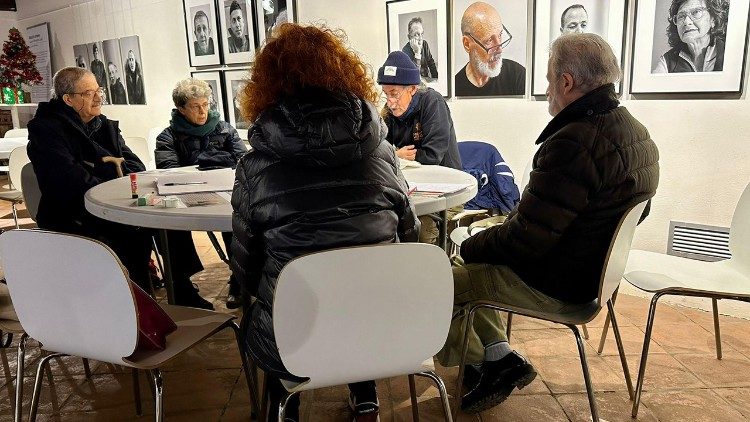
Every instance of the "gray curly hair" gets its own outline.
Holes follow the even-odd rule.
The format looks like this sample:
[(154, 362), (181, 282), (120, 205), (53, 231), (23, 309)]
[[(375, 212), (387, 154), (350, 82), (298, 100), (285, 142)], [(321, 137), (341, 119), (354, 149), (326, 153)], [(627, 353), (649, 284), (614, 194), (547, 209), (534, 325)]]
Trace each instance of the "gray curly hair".
[(172, 93), (173, 101), (176, 107), (180, 108), (185, 106), (189, 100), (193, 99), (210, 98), (212, 91), (208, 83), (202, 80), (192, 78), (188, 78), (178, 82), (175, 87)]

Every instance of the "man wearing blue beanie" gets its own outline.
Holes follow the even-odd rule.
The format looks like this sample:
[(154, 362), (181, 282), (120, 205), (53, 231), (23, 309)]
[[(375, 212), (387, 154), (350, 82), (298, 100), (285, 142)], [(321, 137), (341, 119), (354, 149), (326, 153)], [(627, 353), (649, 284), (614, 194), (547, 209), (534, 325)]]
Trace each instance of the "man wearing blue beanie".
[[(386, 140), (395, 146), (397, 156), (402, 159), (415, 161), (427, 165), (439, 165), (462, 170), (453, 122), (446, 102), (440, 93), (421, 84), (420, 71), (404, 51), (394, 51), (389, 54), (385, 62), (378, 72), (377, 83), (381, 85), (386, 98), (386, 105), (383, 116), (388, 128)], [(438, 232), (434, 221), (428, 217), (420, 217), (422, 228), (420, 235), (420, 242), (435, 244)], [(460, 209), (451, 211), (460, 212)]]

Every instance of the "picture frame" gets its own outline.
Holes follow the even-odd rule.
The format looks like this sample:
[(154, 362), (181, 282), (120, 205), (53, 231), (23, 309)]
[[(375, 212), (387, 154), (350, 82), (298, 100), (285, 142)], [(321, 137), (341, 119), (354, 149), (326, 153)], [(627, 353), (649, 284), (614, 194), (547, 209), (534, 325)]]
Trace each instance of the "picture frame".
[[(563, 33), (572, 32), (585, 32), (596, 33), (609, 43), (622, 68), (624, 61), (624, 49), (627, 8), (627, 0), (536, 0), (534, 14), (534, 38), (533, 61), (532, 95), (545, 95), (548, 84), (546, 78), (550, 43)], [(618, 92), (623, 81), (616, 85)]]
[(107, 78), (107, 89), (109, 93), (109, 103), (113, 105), (128, 105), (125, 87), (125, 80), (123, 74), (123, 67), (121, 59), (120, 44), (118, 39), (111, 39), (102, 41), (104, 56), (104, 60)]
[(256, 48), (253, 12), (251, 0), (219, 0), (219, 12), (221, 33), (223, 38), (222, 43), (223, 60), (225, 64), (248, 63), (252, 61), (254, 57)]
[(73, 45), (73, 52), (75, 64), (76, 68), (77, 67), (83, 68), (88, 70), (90, 63), (88, 52), (87, 44)]
[(195, 71), (191, 72), (191, 78), (202, 80), (208, 83), (212, 90), (212, 94), (209, 98), (209, 108), (218, 112), (222, 121), (227, 121), (224, 80), (220, 71), (209, 70), (207, 71)]
[(217, 28), (217, 9), (215, 0), (183, 0), (183, 6), (184, 18), (188, 48), (190, 66), (194, 67), (198, 66), (219, 65), (221, 62), (221, 37)]
[(241, 139), (247, 139), (247, 131), (250, 126), (250, 122), (243, 121), (239, 111), (239, 106), (237, 98), (239, 92), (249, 76), (249, 69), (245, 70), (228, 70), (223, 72), (225, 94), (225, 102), (228, 120), (227, 121), (239, 132)]
[(296, 5), (296, 0), (254, 0), (254, 6), (256, 27), (258, 38), (257, 48), (260, 48), (271, 33), (274, 27), (286, 22), (297, 22)]
[(89, 60), (90, 60), (88, 70), (93, 73), (99, 86), (103, 88), (102, 101), (102, 105), (109, 105), (109, 99), (108, 78), (107, 78), (105, 61), (102, 41), (87, 43), (87, 48)]
[[(475, 34), (462, 32), (461, 25), (464, 14), (481, 13), (476, 10), (468, 8), (477, 0), (454, 0), (452, 14), (453, 71), (452, 76), (454, 96), (460, 98), (512, 97), (525, 98), (528, 73), (527, 54), (528, 20), (529, 7), (527, 0), (485, 0), (501, 17), (503, 28), (500, 28), (500, 34), (490, 33), (481, 26), (474, 30)], [(502, 62), (491, 63), (486, 45), (492, 50), (497, 47), (499, 41), (509, 43), (502, 47)], [(480, 86), (471, 80), (468, 74), (483, 73), (489, 77), (488, 81)], [(478, 69), (476, 63), (481, 62), (484, 70)], [(470, 55), (474, 55), (475, 59), (470, 60)]]
[(416, 63), (415, 52), (411, 45), (414, 38), (410, 38), (410, 33), (422, 29), (422, 44), (419, 62), (420, 73), (425, 84), (445, 97), (450, 97), (450, 70), (449, 65), (450, 57), (448, 37), (448, 0), (393, 0), (386, 2), (388, 52), (399, 50), (404, 51)]
[[(669, 20), (671, 0), (638, 0), (636, 6), (630, 87), (631, 94), (652, 93), (740, 93), (745, 70), (749, 0), (731, 0), (726, 18), (726, 30), (722, 47), (721, 38), (706, 34), (711, 39), (702, 68), (698, 68), (688, 60), (692, 56), (684, 51), (685, 43), (681, 40), (701, 35), (702, 28), (695, 29), (696, 23), (686, 24), (693, 19), (684, 13), (680, 22), (686, 30), (677, 28), (673, 21)], [(716, 19), (723, 20), (714, 16), (716, 9), (709, 7), (705, 16), (696, 17), (696, 21), (707, 23), (714, 32)], [(666, 28), (671, 28), (671, 38)]]
[(132, 36), (119, 38), (120, 50), (124, 71), (120, 73), (124, 75), (124, 82), (127, 90), (128, 104), (133, 105), (146, 105), (146, 99), (143, 62), (139, 42), (139, 38), (136, 34)]

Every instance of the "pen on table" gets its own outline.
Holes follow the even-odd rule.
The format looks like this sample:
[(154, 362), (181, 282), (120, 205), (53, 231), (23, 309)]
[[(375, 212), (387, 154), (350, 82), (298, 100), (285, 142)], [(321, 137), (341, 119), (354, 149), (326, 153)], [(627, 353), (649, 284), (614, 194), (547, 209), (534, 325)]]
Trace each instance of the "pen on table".
[(176, 186), (191, 185), (195, 185), (206, 184), (208, 183), (204, 181), (202, 182), (175, 182), (165, 183), (164, 186)]
[(408, 190), (407, 195), (408, 196), (409, 196), (417, 190), (417, 187), (416, 186)]

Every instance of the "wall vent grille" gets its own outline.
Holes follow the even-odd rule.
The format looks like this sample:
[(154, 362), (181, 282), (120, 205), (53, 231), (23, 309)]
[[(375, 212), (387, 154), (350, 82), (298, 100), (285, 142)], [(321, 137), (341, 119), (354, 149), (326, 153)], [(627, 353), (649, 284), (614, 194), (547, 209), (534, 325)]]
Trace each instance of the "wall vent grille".
[(693, 259), (705, 261), (717, 261), (731, 258), (729, 247), (729, 228), (681, 222), (671, 221), (670, 225), (667, 254)]

